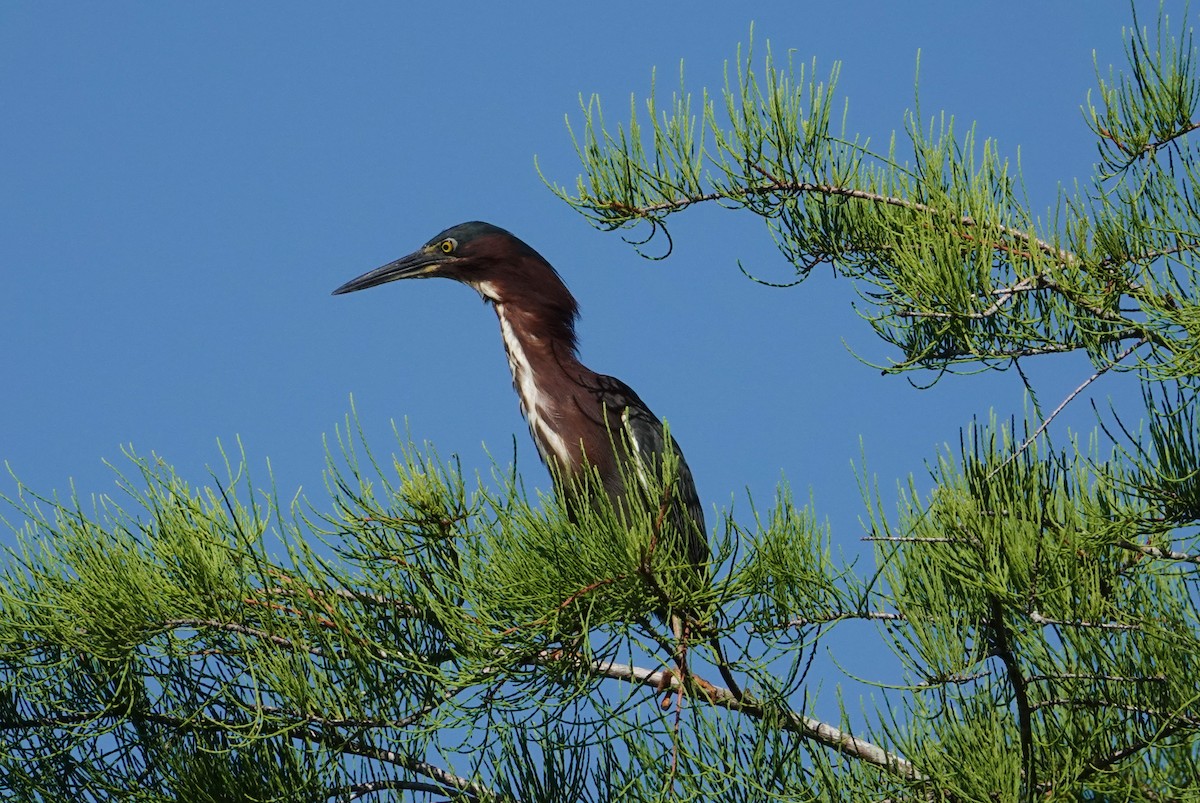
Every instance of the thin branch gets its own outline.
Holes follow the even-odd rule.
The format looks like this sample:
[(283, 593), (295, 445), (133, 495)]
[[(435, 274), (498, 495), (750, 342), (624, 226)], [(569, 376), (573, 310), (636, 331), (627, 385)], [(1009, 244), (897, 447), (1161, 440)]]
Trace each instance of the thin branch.
[(1124, 323), (1127, 321), (1116, 311), (1102, 308), (1084, 301), (1080, 298), (1080, 294), (1073, 289), (1069, 289), (1046, 277), (1040, 277), (1040, 288), (1049, 289), (1061, 295), (1074, 305), (1084, 310), (1100, 320), (1112, 323)]
[(1059, 620), (1043, 616), (1040, 612), (1034, 610), (1029, 613), (1029, 619), (1036, 624), (1042, 625), (1101, 629), (1122, 631), (1142, 629), (1140, 625), (1109, 622), (1091, 622), (1079, 620), (1075, 621)]
[[(355, 755), (402, 767), (414, 773), (434, 780), (441, 788), (441, 792), (451, 789), (473, 800), (503, 800), (507, 799), (478, 784), (449, 772), (425, 761), (367, 744), (360, 739), (349, 739), (337, 733), (330, 733), (308, 726), (293, 730), (289, 734), (292, 739), (317, 742), (345, 754)], [(131, 714), (124, 711), (103, 710), (94, 712), (78, 712), (9, 720), (0, 718), (0, 731), (42, 728), (72, 728), (105, 720), (125, 720), (132, 723), (152, 723), (172, 728), (180, 732), (204, 732), (223, 731), (244, 727), (245, 723), (206, 716), (181, 717), (150, 712)], [(313, 717), (296, 716), (297, 721), (332, 722)]]
[(1097, 708), (1109, 710), (1116, 710), (1146, 716), (1161, 717), (1173, 723), (1179, 728), (1200, 728), (1200, 718), (1172, 713), (1104, 700), (1072, 698), (1045, 699), (1033, 705), (1034, 709), (1052, 707)]
[(1178, 552), (1171, 550), (1163, 549), (1146, 544), (1138, 544), (1125, 540), (1117, 541), (1117, 546), (1126, 549), (1136, 551), (1151, 557), (1159, 559), (1193, 563), (1200, 566), (1200, 555)]
[(360, 783), (339, 787), (330, 790), (327, 796), (329, 800), (339, 799), (356, 800), (367, 795), (386, 790), (403, 790), (427, 793), (433, 795), (443, 795), (446, 791), (444, 786), (418, 781), (392, 780), (381, 780)]
[[(1037, 346), (1008, 350), (982, 351), (970, 355), (972, 361), (988, 359), (1007, 359), (1069, 352), (1084, 348), (1084, 344), (1079, 342), (1071, 343), (1052, 343), (1042, 346)], [(1135, 329), (1126, 329), (1107, 334), (1100, 338), (1102, 342), (1119, 342), (1133, 338), (1146, 340), (1146, 334), (1142, 331)]]
[(817, 624), (825, 624), (844, 620), (887, 621), (907, 621), (905, 614), (881, 611), (836, 611), (817, 616), (803, 617), (795, 619), (765, 628), (750, 628), (748, 632), (753, 633), (784, 629), (794, 627), (802, 627)]
[(282, 586), (259, 588), (260, 593), (284, 596), (299, 596), (303, 594), (316, 601), (321, 595), (330, 595), (357, 602), (365, 601), (392, 608), (407, 616), (425, 621), (435, 625), (439, 623), (430, 620), (429, 614), (408, 603), (381, 595), (341, 588), (320, 589), (319, 593), (316, 589), (299, 589)]
[(292, 738), (317, 742), (345, 754), (355, 755), (398, 766), (433, 780), (445, 789), (452, 789), (472, 800), (511, 800), (467, 779), (444, 770), (428, 762), (370, 745), (358, 739), (348, 739), (338, 734), (331, 734), (312, 729), (305, 729), (292, 734)]
[[(0, 717), (0, 731), (41, 729), (46, 728), (66, 728), (74, 726), (87, 724), (108, 717), (116, 716), (110, 711), (80, 712), (69, 714), (64, 713), (47, 716), (25, 717), (11, 719)], [(157, 717), (153, 715), (143, 715), (143, 719), (153, 722), (157, 722)], [(196, 727), (197, 730), (205, 730), (206, 728)]]
[(919, 690), (935, 689), (941, 686), (948, 685), (960, 685), (973, 682), (990, 676), (990, 672), (986, 671), (983, 671), (972, 674), (966, 675), (956, 675), (954, 674), (933, 676), (928, 678), (916, 687)]
[(1127, 165), (1131, 164), (1137, 158), (1143, 155), (1152, 155), (1158, 150), (1172, 143), (1176, 140), (1200, 128), (1200, 120), (1183, 126), (1162, 139), (1149, 142), (1136, 151), (1126, 144), (1122, 142), (1106, 128), (1100, 127), (1099, 133), (1114, 144), (1120, 150), (1131, 157)]
[[(188, 730), (207, 731), (238, 727), (242, 724), (205, 716), (195, 716), (185, 719), (166, 714), (145, 711), (134, 714), (108, 709), (91, 712), (59, 713), (43, 716), (14, 719), (0, 719), (0, 731), (49, 728), (64, 728), (88, 724), (115, 718), (127, 718), (131, 721), (142, 721)], [(426, 706), (399, 720), (350, 718), (328, 718), (313, 714), (307, 715), (276, 706), (259, 705), (254, 710), (259, 713), (273, 715), (286, 722), (288, 726), (300, 724), (330, 728), (342, 728), (358, 730), (379, 729), (404, 729), (415, 723), (464, 689), (460, 688), (444, 694), (438, 702)]]
[(998, 472), (1007, 466), (1033, 444), (1042, 433), (1047, 429), (1050, 424), (1065, 408), (1072, 401), (1090, 385), (1109, 370), (1129, 356), (1139, 347), (1148, 341), (1142, 337), (1118, 355), (1111, 361), (1100, 368), (1064, 398), (1062, 402), (1044, 419), (1031, 435), (1016, 448), (1011, 455), (989, 473), (987, 478), (991, 479)]
[(959, 539), (947, 537), (883, 536), (874, 536), (872, 537), (864, 537), (859, 540), (866, 542), (912, 543), (971, 543)]
[(391, 729), (400, 730), (409, 727), (423, 719), (469, 687), (460, 686), (445, 691), (439, 699), (422, 707), (399, 719), (328, 718), (315, 715), (300, 715), (277, 706), (259, 705), (257, 710), (267, 714), (271, 714), (298, 722), (325, 727), (362, 730), (371, 729)]
[(1118, 676), (1102, 674), (1074, 673), (1060, 673), (1058, 674), (1049, 674), (1033, 675), (1028, 678), (1029, 682), (1072, 680), (1085, 680), (1136, 683), (1166, 682), (1167, 678), (1163, 675), (1145, 676), (1140, 677), (1132, 676)]
[(202, 619), (168, 619), (163, 621), (164, 625), (171, 628), (215, 629), (227, 631), (270, 642), (289, 650), (309, 653), (318, 657), (325, 657), (325, 652), (321, 648), (298, 644), (290, 639), (243, 625)]
[(1043, 284), (1043, 276), (1034, 276), (1023, 279), (1010, 287), (993, 290), (990, 294), (999, 296), (991, 305), (981, 312), (951, 312), (907, 310), (897, 313), (902, 317), (911, 318), (960, 319), (978, 320), (991, 317), (1001, 310), (1003, 306), (1018, 294), (1035, 291), (1041, 289), (1047, 289), (1047, 285)]
[[(1144, 252), (1137, 254), (1127, 254), (1119, 261), (1136, 263), (1147, 262), (1165, 257), (1172, 256), (1189, 251), (1193, 251), (1200, 247), (1200, 242), (1192, 241), (1188, 242), (1182, 242), (1176, 246), (1155, 251)], [(1104, 267), (1116, 264), (1118, 258), (1110, 256), (1102, 259), (1097, 263), (1098, 267)]]
[[(304, 652), (320, 657), (328, 657), (323, 648), (299, 644), (285, 637), (273, 635), (267, 632), (239, 624), (200, 619), (164, 619), (164, 625), (174, 628), (182, 627), (199, 629), (204, 628), (222, 630), (268, 641), (289, 650)], [(383, 660), (391, 660), (397, 655), (381, 648), (373, 647), (360, 640), (363, 646), (370, 650), (374, 657)], [(323, 626), (334, 627), (333, 623), (322, 622)]]
[(1137, 739), (1133, 743), (1102, 757), (1098, 757), (1090, 761), (1079, 777), (1080, 782), (1097, 773), (1107, 769), (1112, 766), (1170, 736), (1181, 730), (1189, 727), (1189, 723), (1181, 721), (1165, 726), (1153, 735)]

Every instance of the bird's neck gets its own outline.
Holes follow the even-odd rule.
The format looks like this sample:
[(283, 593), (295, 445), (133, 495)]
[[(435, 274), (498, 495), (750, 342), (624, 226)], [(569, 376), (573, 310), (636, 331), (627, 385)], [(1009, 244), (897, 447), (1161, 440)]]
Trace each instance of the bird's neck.
[(563, 422), (577, 412), (573, 409), (565, 409), (565, 405), (574, 405), (577, 392), (590, 373), (578, 360), (572, 321), (556, 321), (535, 309), (498, 300), (493, 300), (515, 389), (519, 397), (522, 410), (544, 463), (562, 468), (576, 464), (579, 444), (571, 442)]

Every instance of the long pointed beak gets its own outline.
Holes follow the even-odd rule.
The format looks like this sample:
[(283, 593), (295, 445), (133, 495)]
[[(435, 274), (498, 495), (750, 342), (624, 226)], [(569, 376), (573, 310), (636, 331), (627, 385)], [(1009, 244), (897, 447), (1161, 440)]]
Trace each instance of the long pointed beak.
[(429, 277), (435, 275), (440, 266), (450, 258), (440, 253), (422, 249), (364, 274), (347, 282), (333, 291), (333, 295), (348, 293), (403, 279)]

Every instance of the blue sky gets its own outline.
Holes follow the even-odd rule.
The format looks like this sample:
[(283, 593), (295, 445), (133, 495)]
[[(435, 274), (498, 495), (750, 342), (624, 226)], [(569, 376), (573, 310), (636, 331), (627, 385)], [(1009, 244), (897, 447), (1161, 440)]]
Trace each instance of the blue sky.
[[(301, 489), (319, 509), (325, 501), (322, 442), (354, 404), (375, 449), (391, 447), (390, 420), (482, 472), (490, 466), (485, 446), (505, 460), (516, 436), (519, 466), (529, 486), (548, 487), (512, 390), (494, 316), (471, 291), (450, 282), (409, 282), (334, 299), (329, 292), (349, 278), (408, 252), (448, 225), (479, 218), (513, 230), (556, 265), (581, 302), (581, 357), (594, 369), (621, 377), (672, 424), (708, 506), (745, 505), (746, 489), (766, 505), (782, 475), (830, 521), (836, 546), (858, 553), (862, 505), (854, 470), (861, 443), (890, 510), (898, 481), (917, 472), (975, 416), (1024, 414), (1024, 389), (1015, 373), (950, 378), (928, 391), (864, 366), (847, 348), (878, 364), (895, 356), (854, 313), (854, 286), (821, 269), (797, 289), (764, 289), (739, 274), (737, 259), (764, 276), (786, 280), (790, 273), (757, 219), (718, 209), (694, 209), (674, 220), (675, 253), (665, 262), (642, 261), (617, 235), (598, 232), (546, 190), (532, 165), (535, 154), (548, 177), (572, 185), (578, 168), (563, 116), (578, 118), (579, 95), (600, 94), (612, 123), (625, 117), (631, 92), (643, 96), (657, 67), (661, 87), (672, 88), (682, 58), (691, 88), (720, 85), (723, 67), (749, 32), (825, 72), (840, 59), (851, 129), (882, 145), (913, 104), (914, 63), (921, 52), (921, 105), (926, 116), (945, 110), (1020, 161), (1036, 209), (1052, 205), (1056, 185), (1088, 177), (1097, 151), (1079, 111), (1099, 65), (1123, 64), (1121, 33), (1130, 9), (1119, 2), (889, 4), (852, 2), (722, 4), (83, 4), (5, 3), (0, 8), (0, 314), (5, 329), (0, 402), (0, 460), (39, 492), (112, 493), (123, 445), (160, 456), (197, 485), (222, 461), (216, 444), (241, 438), (258, 478), (269, 459), (282, 497)], [(1049, 408), (1092, 372), (1085, 361), (1068, 355), (1028, 366)], [(1110, 376), (1095, 384), (1058, 426), (1092, 427), (1086, 398), (1137, 397), (1130, 379)], [(0, 474), (0, 492), (12, 494), (16, 483)]]

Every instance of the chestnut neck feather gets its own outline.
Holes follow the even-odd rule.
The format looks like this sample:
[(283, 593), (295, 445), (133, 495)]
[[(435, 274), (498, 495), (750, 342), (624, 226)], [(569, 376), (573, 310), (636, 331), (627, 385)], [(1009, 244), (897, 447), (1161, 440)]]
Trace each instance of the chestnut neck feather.
[(501, 255), (487, 260), (482, 266), (484, 279), (475, 283), (478, 290), (490, 301), (505, 308), (511, 316), (517, 332), (530, 338), (557, 345), (560, 350), (575, 354), (577, 346), (575, 323), (578, 317), (578, 305), (555, 269), (534, 250), (515, 238), (508, 237), (502, 249), (492, 246), (492, 250), (500, 251)]
[[(493, 304), (498, 318), (515, 389), (542, 460), (567, 477), (583, 466), (585, 453), (592, 462), (609, 463), (603, 444), (590, 442), (606, 414), (595, 392), (597, 376), (578, 360), (575, 323), (578, 313), (577, 303), (553, 268), (530, 249), (531, 254), (510, 254), (508, 260), (487, 273), (488, 278), (475, 283), (480, 293)], [(607, 431), (602, 424), (597, 431)]]

